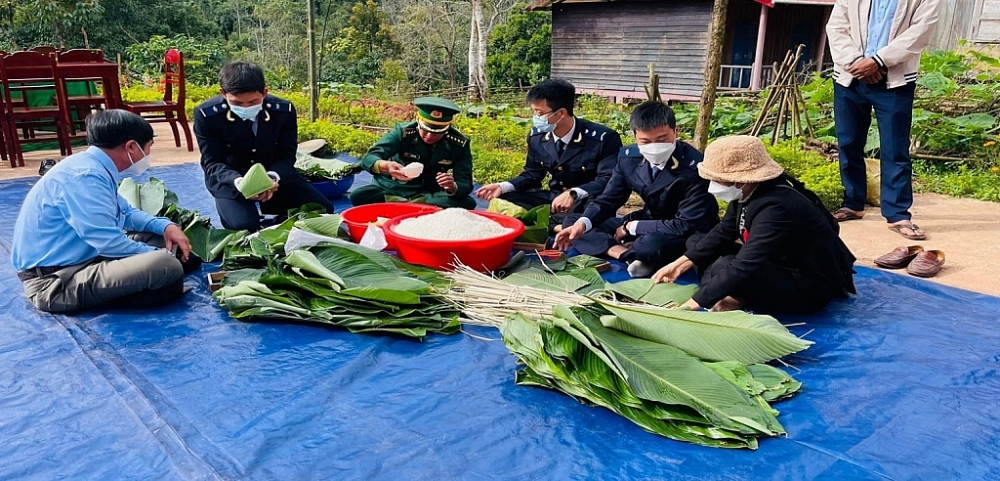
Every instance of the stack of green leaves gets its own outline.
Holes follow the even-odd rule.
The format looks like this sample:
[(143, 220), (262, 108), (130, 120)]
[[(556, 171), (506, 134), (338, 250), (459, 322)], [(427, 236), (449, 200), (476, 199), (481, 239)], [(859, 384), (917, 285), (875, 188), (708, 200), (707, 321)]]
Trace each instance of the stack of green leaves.
[(293, 228), (299, 228), (315, 234), (336, 238), (341, 234), (340, 227), (342, 220), (338, 214), (322, 214), (326, 210), (317, 204), (306, 204), (300, 208), (289, 211), (288, 219), (278, 225), (262, 229), (256, 233), (231, 242), (225, 248), (222, 266), (223, 271), (250, 268), (262, 268), (284, 256), (285, 252), (284, 246)]
[(495, 197), (489, 204), (487, 211), (508, 215), (522, 221), (525, 226), (525, 231), (514, 242), (538, 244), (544, 244), (548, 241), (551, 206), (547, 204), (538, 206), (529, 210), (508, 201)]
[(296, 158), (295, 167), (298, 173), (311, 182), (334, 181), (340, 180), (363, 171), (363, 167), (359, 164), (354, 164), (335, 159), (324, 159), (300, 152), (296, 152)]
[[(789, 335), (790, 339), (775, 340), (777, 335), (763, 342), (759, 334), (743, 340), (739, 336), (755, 329), (741, 326), (741, 322), (721, 323), (702, 331), (698, 321), (686, 320), (686, 327), (671, 329), (667, 318), (661, 318), (658, 324), (646, 323), (646, 319), (629, 311), (612, 308), (613, 304), (601, 303), (586, 307), (556, 307), (551, 316), (534, 319), (521, 314), (512, 315), (501, 327), (503, 341), (525, 367), (516, 374), (517, 384), (542, 387), (560, 391), (582, 402), (608, 408), (649, 431), (673, 439), (713, 447), (757, 449), (758, 438), (781, 435), (785, 433), (769, 403), (794, 395), (802, 385), (780, 370), (760, 363), (779, 354), (803, 348), (809, 344)], [(748, 362), (734, 360), (711, 362), (691, 352), (711, 353), (709, 357), (740, 357)], [(641, 325), (646, 336), (635, 337), (622, 331), (634, 323)]]
[(245, 173), (239, 186), (239, 190), (244, 197), (248, 199), (255, 197), (269, 190), (274, 187), (274, 182), (267, 173), (263, 165), (259, 163), (254, 163), (252, 167)]
[(240, 270), (228, 273), (224, 279), (224, 286), (213, 294), (220, 304), (228, 309), (233, 318), (244, 320), (263, 318), (285, 319), (344, 327), (353, 332), (380, 332), (422, 338), (429, 333), (453, 334), (460, 330), (459, 312), (437, 292), (443, 291), (448, 282), (435, 271), (407, 264), (393, 257), (359, 246), (339, 243), (319, 245), (293, 251), (286, 257), (276, 257), (266, 268)]
[(132, 206), (152, 215), (168, 218), (182, 229), (191, 243), (192, 252), (206, 262), (211, 262), (218, 258), (228, 244), (238, 242), (246, 236), (248, 232), (213, 228), (209, 216), (200, 216), (197, 211), (185, 209), (178, 206), (178, 196), (168, 189), (165, 183), (152, 176), (147, 183), (137, 183), (131, 178), (126, 178), (119, 185), (118, 192)]

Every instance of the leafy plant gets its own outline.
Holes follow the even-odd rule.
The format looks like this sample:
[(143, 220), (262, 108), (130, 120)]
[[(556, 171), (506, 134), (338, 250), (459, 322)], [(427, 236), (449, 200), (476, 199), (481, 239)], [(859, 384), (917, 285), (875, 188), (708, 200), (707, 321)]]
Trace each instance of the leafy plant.
[(132, 44), (125, 50), (125, 57), (128, 63), (128, 70), (131, 75), (140, 79), (144, 77), (156, 79), (163, 78), (164, 56), (166, 51), (173, 48), (182, 52), (184, 56), (185, 72), (186, 78), (189, 83), (199, 85), (216, 85), (218, 81), (218, 73), (226, 58), (222, 45), (217, 42), (205, 41), (184, 35), (178, 35), (170, 38), (160, 35), (154, 35), (148, 41)]
[(514, 315), (500, 328), (503, 341), (525, 367), (515, 375), (518, 384), (558, 390), (586, 403), (605, 407), (625, 417), (648, 431), (673, 439), (714, 447), (757, 449), (757, 437), (774, 436), (785, 433), (767, 402), (792, 395), (802, 386), (782, 372), (770, 367), (746, 366), (737, 362), (705, 363), (675, 347), (629, 336), (603, 326), (595, 313), (586, 309), (557, 306), (550, 317), (533, 319), (523, 315)]

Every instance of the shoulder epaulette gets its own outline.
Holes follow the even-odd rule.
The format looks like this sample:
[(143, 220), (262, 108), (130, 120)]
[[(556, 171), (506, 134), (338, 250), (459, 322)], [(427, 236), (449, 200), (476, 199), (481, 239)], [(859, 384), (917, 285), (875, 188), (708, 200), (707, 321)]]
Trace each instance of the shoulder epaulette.
[(461, 147), (465, 147), (468, 144), (469, 140), (463, 136), (459, 134), (457, 135), (453, 133), (446, 134), (447, 139), (453, 143)]
[(208, 100), (204, 102), (196, 108), (197, 114), (207, 118), (220, 114), (228, 112), (228, 105), (224, 99), (220, 96)]
[(397, 125), (397, 127), (401, 127), (403, 137), (407, 137), (414, 136), (418, 134), (417, 123), (415, 122), (411, 122), (407, 123), (402, 123)]
[(447, 131), (446, 138), (453, 143), (461, 147), (465, 147), (469, 143), (469, 139), (466, 137), (459, 131), (453, 127)]
[(599, 141), (604, 141), (607, 135), (614, 131), (602, 125), (591, 122), (586, 122), (583, 133), (584, 137), (595, 139)]
[(275, 97), (266, 97), (264, 103), (264, 108), (272, 112), (281, 112), (290, 113), (294, 111), (294, 107), (292, 103), (283, 99)]
[(543, 134), (544, 132), (543, 132), (539, 130), (535, 127), (532, 127), (529, 134), (529, 137)]
[(643, 157), (639, 150), (637, 144), (633, 144), (631, 145), (625, 146), (620, 149), (619, 157)]

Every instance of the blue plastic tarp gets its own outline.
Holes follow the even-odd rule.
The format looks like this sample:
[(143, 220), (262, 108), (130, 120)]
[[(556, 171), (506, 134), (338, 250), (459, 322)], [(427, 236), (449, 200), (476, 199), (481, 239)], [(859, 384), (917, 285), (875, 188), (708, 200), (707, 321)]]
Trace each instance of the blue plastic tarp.
[[(1000, 332), (1000, 299), (867, 268), (859, 268), (856, 298), (835, 302), (816, 316), (781, 316), (784, 323), (806, 323), (792, 328), (817, 343), (807, 351), (789, 359), (806, 388), (796, 397), (776, 405), (789, 436), (761, 441), (759, 451), (732, 451), (694, 446), (652, 435), (605, 409), (585, 406), (560, 393), (513, 385), (515, 362), (492, 329), (472, 327), (469, 335), (430, 336), (423, 342), (384, 336), (358, 335), (318, 326), (234, 321), (210, 298), (204, 277), (215, 265), (187, 278), (190, 291), (178, 303), (155, 312), (113, 309), (68, 316), (39, 313), (28, 304), (9, 261), (9, 244), (18, 207), (34, 180), (0, 181), (0, 283), (8, 289), (0, 304), (0, 479), (516, 479), (1000, 479)], [(197, 164), (151, 169), (181, 198), (181, 205), (215, 215)], [(619, 280), (626, 275), (618, 268), (608, 276)]]

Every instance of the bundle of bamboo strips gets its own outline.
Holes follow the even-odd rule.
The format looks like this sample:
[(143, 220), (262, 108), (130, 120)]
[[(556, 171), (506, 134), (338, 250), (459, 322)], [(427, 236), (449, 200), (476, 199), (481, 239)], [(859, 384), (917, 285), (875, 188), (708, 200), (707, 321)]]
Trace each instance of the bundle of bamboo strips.
[[(783, 62), (774, 66), (775, 78), (761, 112), (751, 130), (750, 135), (759, 136), (766, 126), (773, 126), (772, 143), (776, 143), (781, 139), (802, 137), (815, 138), (815, 133), (808, 112), (806, 103), (800, 89), (796, 74), (798, 65), (802, 55), (804, 45), (799, 45), (794, 52), (788, 51)], [(776, 115), (772, 116), (772, 110), (776, 110)]]

